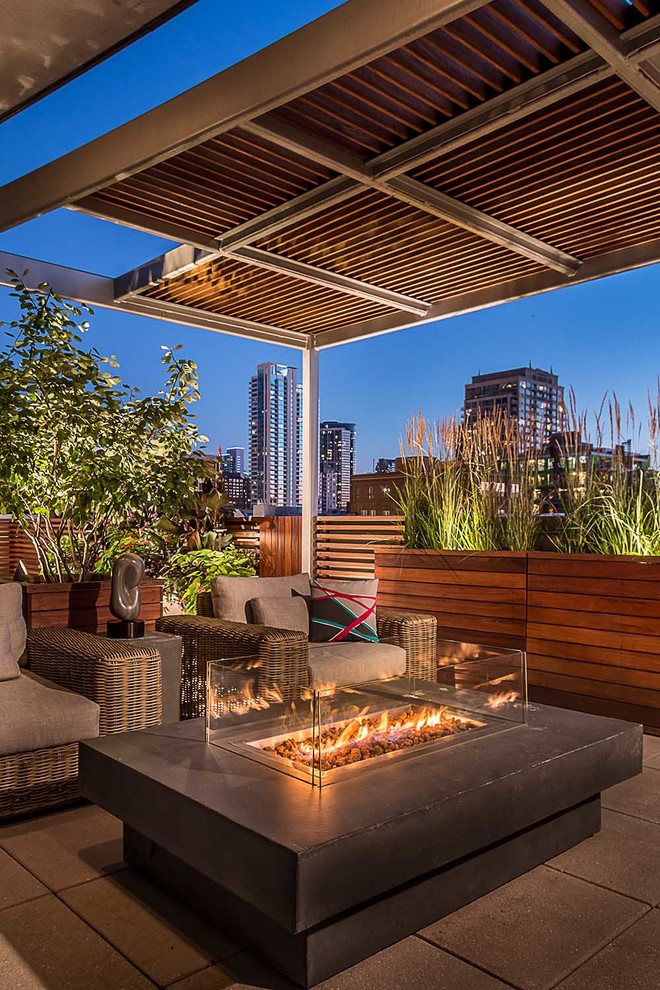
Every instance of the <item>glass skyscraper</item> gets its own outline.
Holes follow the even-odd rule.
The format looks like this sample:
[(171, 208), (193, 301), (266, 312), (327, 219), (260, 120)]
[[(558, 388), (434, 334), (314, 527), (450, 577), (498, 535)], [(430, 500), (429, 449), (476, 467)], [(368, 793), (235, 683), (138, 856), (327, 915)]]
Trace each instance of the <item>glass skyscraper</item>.
[(332, 421), (324, 421), (320, 427), (320, 509), (323, 514), (348, 510), (351, 487), (351, 478), (355, 471), (356, 429), (355, 424)]
[(272, 363), (258, 364), (256, 375), (251, 378), (249, 397), (250, 416), (249, 431), (249, 457), (253, 503), (295, 507), (301, 505), (302, 431), (302, 386), (298, 381), (298, 368)]

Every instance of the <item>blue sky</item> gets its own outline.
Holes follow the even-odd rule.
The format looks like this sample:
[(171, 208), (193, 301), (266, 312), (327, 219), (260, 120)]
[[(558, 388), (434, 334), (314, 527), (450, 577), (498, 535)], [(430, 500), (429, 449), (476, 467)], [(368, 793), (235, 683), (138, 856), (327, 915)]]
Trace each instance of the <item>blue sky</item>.
[[(429, 418), (444, 416), (460, 408), (464, 384), (473, 374), (531, 363), (557, 371), (563, 384), (574, 386), (581, 404), (594, 408), (607, 388), (644, 409), (647, 390), (655, 388), (660, 368), (660, 266), (655, 266), (581, 286), (577, 286), (473, 314), (324, 351), (321, 360), (321, 413), (324, 418), (354, 421), (358, 426), (358, 468), (369, 471), (373, 457), (394, 456), (408, 415), (422, 407)], [(209, 77), (337, 5), (329, 0), (243, 0), (241, 6), (221, 0), (201, 0), (183, 15), (0, 127), (0, 185), (84, 143)], [(200, 426), (215, 447), (247, 444), (247, 383), (257, 363), (269, 360), (298, 363), (297, 352), (99, 309), (87, 339), (105, 353), (117, 354), (126, 380), (146, 391), (160, 384), (160, 344), (182, 343), (186, 353), (200, 364), (202, 399), (196, 408)], [(64, 209), (0, 235), (0, 249), (106, 274), (116, 275), (172, 247), (171, 243)], [(0, 289), (0, 321), (16, 314), (7, 291)]]

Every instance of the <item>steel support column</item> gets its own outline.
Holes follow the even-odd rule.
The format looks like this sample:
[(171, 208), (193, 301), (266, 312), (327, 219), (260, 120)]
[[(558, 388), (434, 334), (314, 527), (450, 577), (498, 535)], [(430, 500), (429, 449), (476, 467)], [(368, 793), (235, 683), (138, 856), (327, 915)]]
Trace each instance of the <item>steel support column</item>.
[(302, 465), (302, 570), (313, 574), (314, 567), (314, 522), (318, 509), (319, 469), (319, 350), (311, 343), (303, 353), (302, 375), (303, 393), (303, 442)]

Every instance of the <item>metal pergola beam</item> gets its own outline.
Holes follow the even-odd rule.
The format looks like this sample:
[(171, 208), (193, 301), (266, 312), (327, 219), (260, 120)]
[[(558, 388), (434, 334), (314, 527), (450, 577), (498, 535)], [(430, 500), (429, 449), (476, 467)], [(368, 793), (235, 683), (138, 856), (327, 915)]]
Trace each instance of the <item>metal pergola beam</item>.
[(115, 279), (115, 293), (118, 300), (133, 297), (162, 282), (186, 273), (205, 263), (219, 257), (235, 260), (318, 286), (416, 315), (425, 315), (430, 304), (415, 298), (336, 273), (309, 265), (253, 247), (247, 246), (231, 251), (205, 251), (182, 245), (177, 248)]
[[(397, 175), (387, 180), (375, 179), (369, 175), (368, 166), (352, 165), (351, 176), (331, 180), (313, 190), (314, 197), (306, 193), (243, 224), (218, 239), (223, 248), (243, 247), (261, 238), (271, 235), (339, 202), (346, 200), (369, 188), (376, 190), (425, 212), (468, 230), (476, 235), (505, 247), (514, 252), (565, 274), (573, 275), (580, 267), (580, 260), (503, 222), (405, 175)], [(287, 147), (314, 159), (317, 141), (287, 125), (284, 140)], [(277, 141), (281, 128), (279, 121), (268, 121), (262, 127), (262, 132), (268, 132), (271, 141)], [(327, 144), (322, 153), (325, 163), (330, 163), (337, 170), (343, 168), (340, 159), (332, 161)]]
[(568, 276), (574, 276), (582, 264), (578, 259), (550, 245), (464, 203), (408, 176), (400, 175), (383, 184), (383, 188), (392, 193), (399, 199), (423, 211), (467, 230), (484, 239), (488, 240)]
[(48, 283), (58, 295), (73, 301), (85, 302), (91, 305), (131, 314), (146, 316), (160, 320), (301, 350), (307, 349), (312, 343), (308, 336), (294, 331), (266, 324), (225, 316), (186, 306), (139, 297), (118, 300), (115, 296), (115, 280), (110, 277), (93, 274), (6, 252), (0, 252), (0, 285), (11, 286), (8, 270), (16, 271), (20, 276), (27, 271), (26, 282), (30, 288), (37, 288), (44, 283)]
[(485, 0), (415, 0), (407, 3), (396, 0), (352, 0), (195, 87), (64, 156), (0, 188), (0, 214), (3, 230), (79, 199), (210, 138), (258, 117), (447, 23), (484, 5)]
[(576, 0), (575, 5), (565, 0), (542, 0), (543, 5), (564, 23), (594, 51), (602, 57), (612, 68), (616, 75), (656, 110), (660, 112), (660, 87), (644, 72), (643, 65), (630, 57), (629, 46), (612, 25), (588, 0)]
[(644, 244), (611, 252), (585, 261), (576, 275), (571, 279), (551, 271), (523, 277), (501, 284), (473, 291), (444, 300), (431, 306), (425, 317), (416, 319), (407, 319), (395, 314), (367, 320), (349, 327), (326, 331), (315, 336), (314, 345), (320, 350), (389, 333), (414, 326), (418, 326), (462, 315), (558, 289), (579, 284), (654, 264), (660, 264), (660, 238)]

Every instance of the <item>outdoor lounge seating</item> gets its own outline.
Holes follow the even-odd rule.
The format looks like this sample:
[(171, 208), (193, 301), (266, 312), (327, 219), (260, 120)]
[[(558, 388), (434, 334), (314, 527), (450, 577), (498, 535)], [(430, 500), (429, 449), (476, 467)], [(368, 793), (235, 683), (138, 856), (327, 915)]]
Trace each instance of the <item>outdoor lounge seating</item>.
[(0, 820), (70, 802), (78, 796), (78, 745), (81, 740), (159, 724), (161, 717), (161, 656), (156, 650), (113, 642), (82, 632), (61, 628), (43, 628), (26, 631), (21, 609), (21, 585), (1, 584), (0, 640), (3, 650), (0, 666)]
[[(435, 658), (436, 621), (435, 616), (391, 609), (376, 609), (377, 630), (380, 643), (345, 642), (341, 643), (310, 643), (306, 632), (271, 627), (243, 621), (215, 618), (212, 595), (204, 592), (197, 599), (197, 616), (181, 615), (163, 617), (157, 621), (157, 629), (181, 636), (183, 640), (182, 679), (182, 719), (204, 715), (206, 670), (209, 661), (252, 656), (260, 661), (268, 679), (286, 696), (304, 685), (321, 686), (326, 682), (349, 684), (408, 672), (411, 676), (420, 676), (429, 669)], [(250, 597), (257, 597), (268, 581), (279, 581), (278, 594), (303, 593), (310, 588), (307, 574), (288, 578), (270, 579), (250, 579)], [(242, 579), (231, 578), (237, 588)]]

